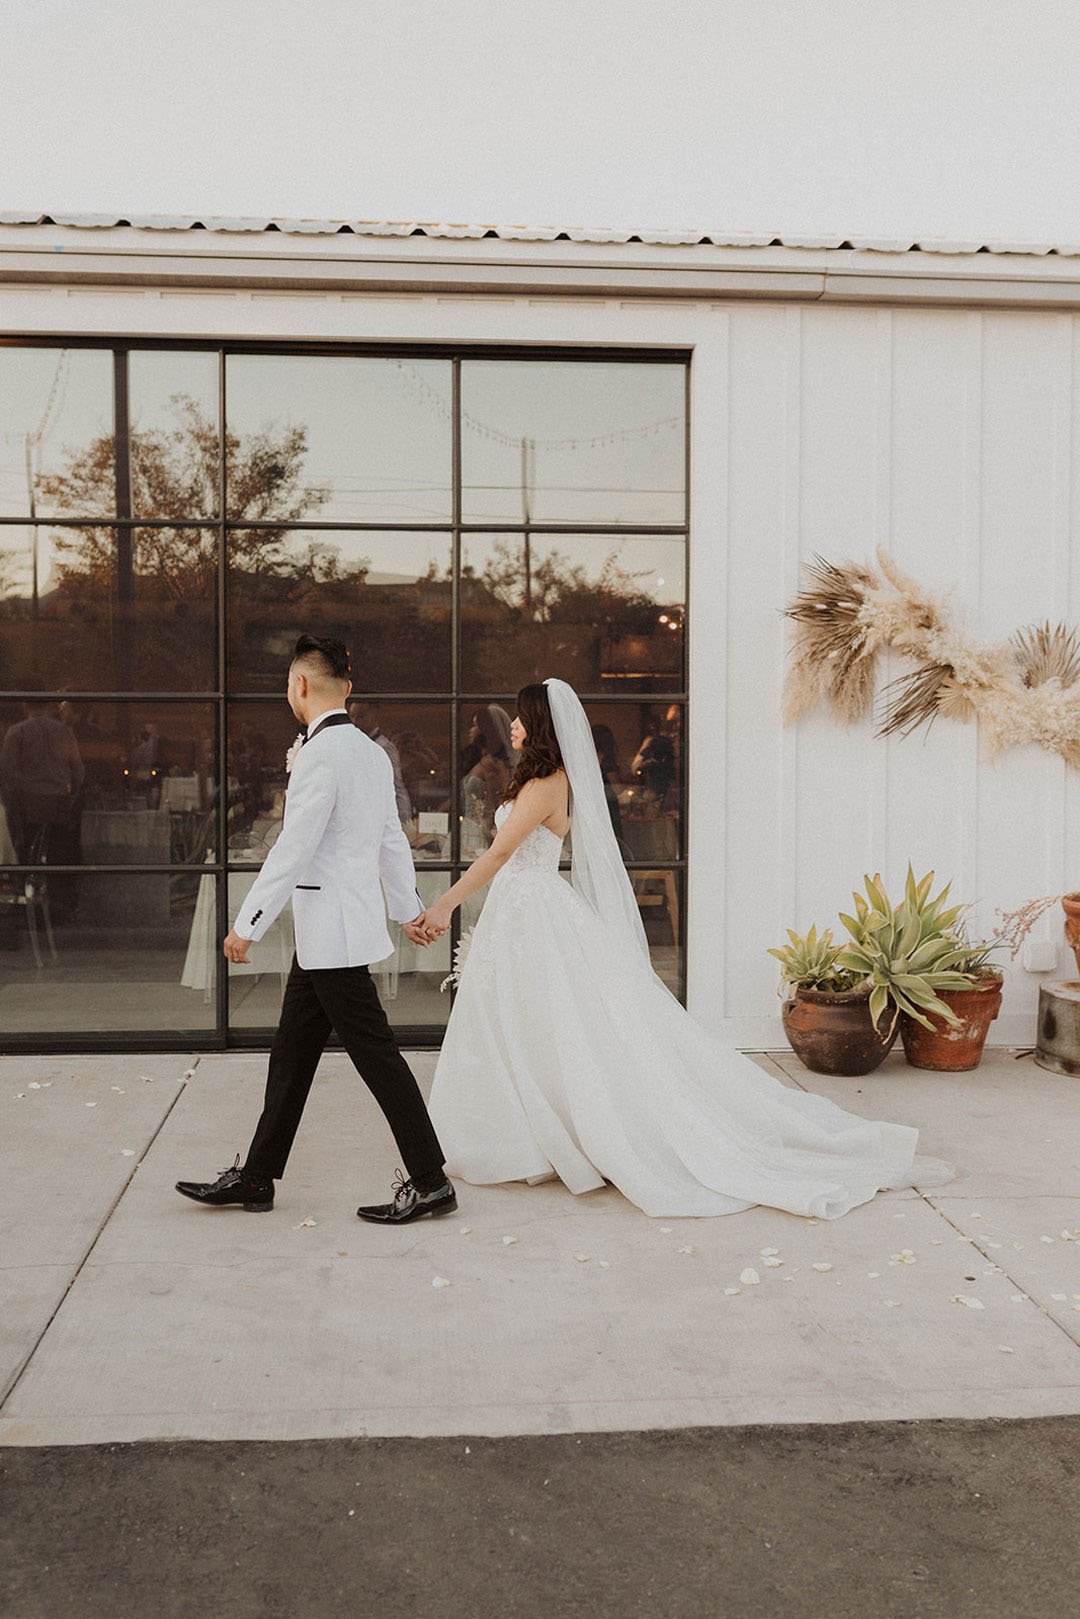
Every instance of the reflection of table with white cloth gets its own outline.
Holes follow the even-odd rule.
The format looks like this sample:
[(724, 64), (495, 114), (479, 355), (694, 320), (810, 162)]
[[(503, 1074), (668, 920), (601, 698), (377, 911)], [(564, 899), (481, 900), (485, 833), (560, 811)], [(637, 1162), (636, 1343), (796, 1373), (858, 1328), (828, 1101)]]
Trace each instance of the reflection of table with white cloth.
[[(215, 878), (205, 874), (200, 881), (181, 980), (183, 987), (202, 990), (206, 1000), (210, 999), (219, 965), (223, 963), (217, 925)], [(291, 902), (284, 909), (260, 940), (249, 945), (249, 962), (228, 964), (230, 976), (276, 973), (284, 978), (289, 972), (294, 947)], [(230, 926), (257, 876), (258, 872), (235, 872), (228, 875), (228, 919)]]
[[(223, 960), (217, 926), (215, 878), (207, 873), (200, 881), (181, 980), (182, 986), (202, 991), (208, 1001), (212, 994), (216, 971)], [(295, 949), (291, 901), (261, 937), (249, 945), (247, 963), (228, 963), (230, 977), (279, 973), (284, 984)], [(448, 947), (441, 942), (425, 951), (410, 942), (395, 922), (387, 923), (396, 947), (390, 956), (369, 966), (386, 1001), (396, 997), (400, 972), (431, 971), (436, 967), (432, 957), (445, 954), (448, 962)], [(251, 858), (256, 847), (265, 852), (281, 831), (279, 818), (255, 824), (243, 849), (233, 848), (233, 857)], [(259, 873), (255, 871), (229, 873), (227, 919), (230, 927)]]

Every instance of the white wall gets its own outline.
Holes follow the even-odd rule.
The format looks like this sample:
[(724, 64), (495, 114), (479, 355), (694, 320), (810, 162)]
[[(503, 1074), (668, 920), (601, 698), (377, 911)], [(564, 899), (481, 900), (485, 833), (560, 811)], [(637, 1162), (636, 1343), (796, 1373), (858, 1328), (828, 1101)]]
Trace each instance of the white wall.
[[(692, 345), (690, 929), (690, 1007), (707, 1022), (724, 1023), (748, 1046), (782, 1044), (770, 944), (783, 941), (785, 927), (829, 924), (866, 871), (880, 870), (895, 888), (910, 861), (953, 881), (955, 898), (976, 901), (975, 928), (992, 927), (995, 909), (1080, 882), (1080, 780), (1034, 748), (983, 760), (976, 728), (939, 721), (927, 736), (878, 741), (868, 721), (846, 733), (822, 713), (782, 728), (780, 694), (789, 629), (780, 613), (811, 554), (872, 559), (875, 543), (887, 542), (901, 566), (925, 580), (956, 588), (955, 601), (973, 631), (994, 639), (1031, 620), (1080, 617), (1080, 563), (1069, 565), (1079, 496), (1077, 318), (1070, 313), (688, 301), (196, 291), (27, 286), (0, 290), (0, 331)], [(994, 1041), (1032, 1044), (1038, 981), (1015, 963)], [(1061, 939), (1056, 915), (1041, 935)], [(1060, 946), (1058, 977), (1071, 960)]]
[[(990, 931), (996, 910), (1080, 882), (1080, 780), (1062, 762), (1033, 747), (986, 759), (976, 727), (938, 720), (927, 734), (877, 740), (869, 719), (846, 731), (821, 711), (784, 730), (778, 719), (785, 628), (777, 612), (798, 586), (799, 564), (819, 552), (831, 560), (873, 559), (874, 545), (885, 542), (903, 569), (942, 589), (954, 586), (953, 605), (979, 637), (994, 641), (1034, 619), (1080, 618), (1080, 566), (1069, 567), (1077, 487), (1077, 323), (1071, 314), (739, 306), (728, 312), (728, 357), (726, 681), (726, 869), (724, 1013), (753, 1042), (775, 978), (763, 946), (783, 942), (783, 927), (831, 924), (867, 870), (898, 889), (908, 863), (953, 881), (953, 898), (974, 901), (973, 930)], [(1038, 981), (1018, 960), (1011, 968), (995, 1040), (1033, 1044)], [(1062, 938), (1060, 910), (1035, 935)], [(910, 666), (891, 656), (884, 678)], [(1058, 977), (1072, 961), (1061, 943)]]
[(334, 0), (262, 0), (259, 5), (192, 0), (154, 9), (153, 27), (140, 27), (139, 8), (110, 1), (40, 0), (7, 10), (3, 37), (9, 70), (0, 102), (0, 210), (30, 207), (48, 212), (190, 213), (706, 229), (1079, 242), (1076, 10), (1072, 0), (875, 0), (678, 0), (516, 0), (415, 0), (393, 7)]

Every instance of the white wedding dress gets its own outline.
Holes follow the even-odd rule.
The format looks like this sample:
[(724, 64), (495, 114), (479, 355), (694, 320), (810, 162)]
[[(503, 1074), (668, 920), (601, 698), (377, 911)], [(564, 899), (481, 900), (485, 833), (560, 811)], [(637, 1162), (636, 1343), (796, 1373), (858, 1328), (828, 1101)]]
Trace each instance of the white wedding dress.
[[(953, 1178), (954, 1170), (938, 1159), (915, 1159), (918, 1130), (904, 1125), (866, 1120), (815, 1094), (787, 1088), (729, 1042), (706, 1031), (587, 901), (559, 872), (562, 841), (543, 825), (526, 836), (493, 880), (473, 935), (435, 1074), (429, 1109), (453, 1176), (479, 1185), (558, 1176), (573, 1193), (584, 1193), (609, 1181), (650, 1217), (719, 1216), (762, 1204), (808, 1216), (833, 1219), (886, 1188), (936, 1185)], [(495, 813), (498, 826), (511, 810), (506, 803)]]

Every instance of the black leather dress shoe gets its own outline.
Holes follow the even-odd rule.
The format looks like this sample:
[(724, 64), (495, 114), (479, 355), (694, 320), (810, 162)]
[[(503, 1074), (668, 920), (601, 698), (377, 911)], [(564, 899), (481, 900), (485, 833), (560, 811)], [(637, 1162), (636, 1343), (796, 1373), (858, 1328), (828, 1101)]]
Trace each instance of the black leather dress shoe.
[(394, 1199), (388, 1204), (358, 1207), (357, 1214), (360, 1218), (375, 1223), (394, 1224), (405, 1223), (430, 1215), (436, 1217), (454, 1212), (457, 1208), (456, 1194), (451, 1181), (445, 1180), (435, 1190), (425, 1193), (419, 1192), (411, 1180), (405, 1179), (400, 1170), (393, 1185)]
[(201, 1203), (213, 1206), (241, 1204), (246, 1212), (264, 1212), (273, 1209), (274, 1186), (272, 1177), (251, 1175), (241, 1167), (238, 1153), (234, 1165), (221, 1173), (214, 1183), (202, 1183), (178, 1181), (175, 1189), (183, 1195)]

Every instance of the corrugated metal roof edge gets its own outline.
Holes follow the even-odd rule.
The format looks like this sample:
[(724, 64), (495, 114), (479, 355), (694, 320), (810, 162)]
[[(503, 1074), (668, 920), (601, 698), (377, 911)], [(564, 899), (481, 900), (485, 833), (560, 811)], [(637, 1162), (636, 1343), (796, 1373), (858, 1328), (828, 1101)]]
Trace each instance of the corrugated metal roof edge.
[(961, 239), (823, 235), (775, 235), (754, 233), (678, 230), (625, 230), (585, 227), (509, 226), (402, 221), (296, 219), (256, 217), (40, 213), (0, 210), (1, 225), (29, 225), (89, 229), (122, 227), (163, 231), (194, 230), (227, 233), (278, 232), (291, 235), (349, 234), (378, 237), (424, 236), (442, 238), (548, 241), (566, 240), (583, 243), (744, 247), (777, 247), (893, 253), (920, 252), (943, 254), (999, 254), (1080, 256), (1080, 244)]

